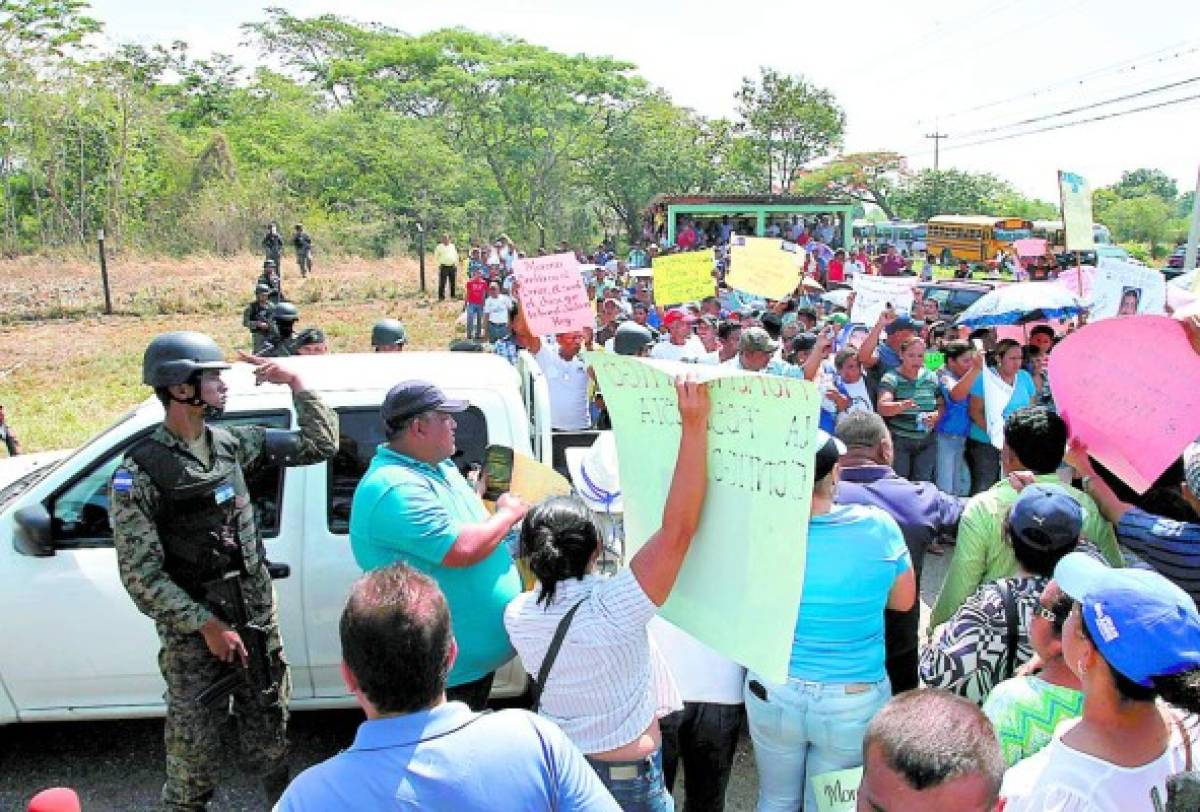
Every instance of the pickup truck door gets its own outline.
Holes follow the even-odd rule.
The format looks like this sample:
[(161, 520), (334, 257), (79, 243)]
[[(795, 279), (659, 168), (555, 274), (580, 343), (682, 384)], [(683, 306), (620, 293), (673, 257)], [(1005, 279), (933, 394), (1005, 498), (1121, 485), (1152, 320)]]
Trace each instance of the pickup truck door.
[(524, 350), (518, 353), (517, 369), (521, 379), (521, 389), (528, 419), (530, 444), (534, 458), (547, 465), (552, 465), (551, 419), (548, 386), (544, 373), (532, 355)]
[[(46, 489), (29, 491), (50, 513), (55, 550), (52, 556), (34, 557), (21, 554), (11, 546), (12, 534), (20, 531), (7, 515), (1, 528), (7, 543), (0, 547), (4, 585), (0, 592), (0, 618), (4, 618), (4, 643), (0, 648), (0, 675), (23, 719), (67, 717), (73, 709), (112, 708), (111, 715), (122, 716), (151, 712), (162, 705), (163, 684), (156, 661), (159, 643), (152, 623), (137, 610), (120, 582), (109, 520), (108, 484), (128, 448), (151, 431), (146, 428), (93, 444), (62, 464), (70, 468), (48, 474)], [(248, 483), (262, 516), (268, 551), (279, 530), (280, 469), (269, 465)], [(224, 423), (246, 422), (287, 428), (291, 419), (285, 411), (225, 418)]]

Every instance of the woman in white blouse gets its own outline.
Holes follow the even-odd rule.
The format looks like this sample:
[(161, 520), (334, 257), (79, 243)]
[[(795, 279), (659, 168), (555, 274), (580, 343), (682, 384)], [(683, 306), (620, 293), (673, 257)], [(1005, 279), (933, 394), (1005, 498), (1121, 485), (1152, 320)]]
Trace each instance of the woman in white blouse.
[[(505, 624), (512, 642), (528, 671), (544, 684), (538, 713), (557, 723), (585, 755), (624, 810), (668, 810), (674, 808), (662, 778), (659, 717), (682, 706), (666, 665), (648, 637), (647, 624), (669, 595), (699, 522), (706, 486), (708, 394), (704, 386), (691, 381), (675, 381), (682, 428), (679, 450), (660, 528), (616, 576), (606, 579), (595, 571), (603, 540), (590, 511), (578, 498), (553, 498), (536, 506), (526, 515), (521, 534), (522, 548), (539, 583), (533, 591), (514, 598), (505, 611)], [(574, 608), (562, 646), (547, 675), (540, 674), (555, 631)]]

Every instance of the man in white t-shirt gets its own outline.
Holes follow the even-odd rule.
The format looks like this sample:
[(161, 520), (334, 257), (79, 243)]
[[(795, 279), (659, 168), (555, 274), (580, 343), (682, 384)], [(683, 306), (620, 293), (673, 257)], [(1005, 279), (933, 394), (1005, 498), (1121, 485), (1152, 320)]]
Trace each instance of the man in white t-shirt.
[(588, 394), (590, 372), (580, 354), (583, 344), (583, 333), (578, 331), (558, 334), (551, 340), (545, 340), (530, 331), (522, 309), (518, 307), (518, 312), (510, 327), (520, 344), (533, 355), (546, 378), (550, 402), (551, 428), (556, 431), (577, 431), (591, 429), (591, 416)]
[(660, 342), (653, 347), (650, 353), (651, 358), (663, 360), (699, 362), (708, 354), (703, 344), (692, 332), (696, 318), (680, 307), (668, 312), (662, 322), (668, 334), (668, 340)]
[(681, 761), (685, 777), (685, 809), (723, 809), (728, 782), (745, 711), (743, 696), (746, 669), (659, 616), (652, 619), (648, 627), (675, 680), (684, 708), (661, 718), (663, 769), (667, 791), (673, 791), (678, 768)]

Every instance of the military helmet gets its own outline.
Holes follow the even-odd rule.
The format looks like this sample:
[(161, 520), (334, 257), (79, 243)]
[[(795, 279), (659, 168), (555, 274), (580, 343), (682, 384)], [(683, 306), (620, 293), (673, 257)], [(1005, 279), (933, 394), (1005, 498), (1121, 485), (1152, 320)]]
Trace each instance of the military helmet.
[(394, 319), (384, 319), (375, 323), (372, 330), (371, 343), (373, 347), (392, 345), (404, 345), (407, 339), (406, 331), (402, 323)]
[(292, 304), (288, 302), (281, 302), (273, 309), (272, 316), (275, 321), (295, 321), (299, 319), (299, 314), (297, 308)]
[(194, 375), (206, 370), (221, 370), (230, 368), (221, 350), (212, 338), (202, 333), (189, 331), (175, 331), (162, 334), (153, 339), (146, 348), (143, 359), (143, 384), (157, 388), (187, 383)]
[(269, 285), (265, 283), (258, 283), (255, 287), (255, 294), (268, 294), (272, 292), (273, 288)]
[(277, 263), (272, 259), (266, 259), (263, 263), (263, 269), (272, 269), (276, 268)]

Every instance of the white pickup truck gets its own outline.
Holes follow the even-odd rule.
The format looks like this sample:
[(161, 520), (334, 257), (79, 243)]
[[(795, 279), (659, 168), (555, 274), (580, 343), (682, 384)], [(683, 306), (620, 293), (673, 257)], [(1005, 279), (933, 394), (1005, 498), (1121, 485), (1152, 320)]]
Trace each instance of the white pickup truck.
[[(126, 450), (162, 421), (162, 407), (151, 397), (70, 455), (43, 455), (33, 467), (19, 457), (0, 465), (0, 723), (161, 716), (163, 685), (156, 662), (158, 643), (152, 622), (137, 611), (119, 580), (107, 511), (109, 480)], [(503, 444), (548, 463), (551, 455), (547, 386), (535, 362), (523, 353), (519, 370), (495, 355), (475, 353), (405, 353), (311, 356), (286, 359), (340, 416), (340, 449), (328, 463), (285, 469), (269, 466), (249, 484), (271, 560), (290, 564), (290, 577), (274, 582), (285, 649), (292, 668), (294, 709), (353, 706), (341, 679), (337, 623), (350, 584), (360, 573), (349, 548), (348, 525), (351, 496), (383, 433), (378, 411), (386, 390), (403, 379), (431, 380), (451, 397), (469, 400), (472, 408), (456, 418), (460, 468), (481, 461), (486, 445)], [(237, 365), (224, 376), (231, 390), (221, 424), (255, 423), (281, 429), (296, 426), (288, 388), (270, 385), (256, 387), (247, 365)], [(515, 695), (524, 691), (525, 673), (515, 660), (499, 671), (493, 695)]]

